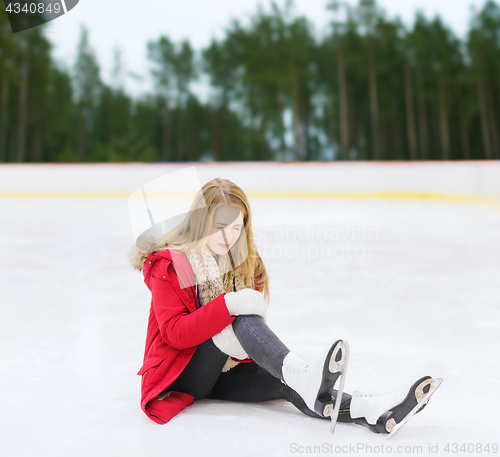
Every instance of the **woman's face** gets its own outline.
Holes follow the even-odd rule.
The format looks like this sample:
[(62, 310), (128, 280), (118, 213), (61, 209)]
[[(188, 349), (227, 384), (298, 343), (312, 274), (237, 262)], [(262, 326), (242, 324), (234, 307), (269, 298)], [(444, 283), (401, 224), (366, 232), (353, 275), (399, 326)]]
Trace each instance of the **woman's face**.
[(228, 251), (237, 241), (243, 230), (243, 215), (237, 206), (225, 204), (216, 209), (213, 221), (213, 226), (214, 230), (207, 240), (207, 246), (216, 254), (221, 255), (225, 255)]

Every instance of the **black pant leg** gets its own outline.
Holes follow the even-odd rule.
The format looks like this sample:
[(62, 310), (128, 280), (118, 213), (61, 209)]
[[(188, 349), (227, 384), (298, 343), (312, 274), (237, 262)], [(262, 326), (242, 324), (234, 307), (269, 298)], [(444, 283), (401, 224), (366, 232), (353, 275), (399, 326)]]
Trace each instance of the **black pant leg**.
[(221, 373), (212, 390), (207, 397), (208, 398), (230, 401), (245, 402), (258, 402), (281, 399), (285, 398), (282, 391), (281, 386), (284, 386), (279, 379), (273, 376), (253, 361), (249, 363), (242, 363), (224, 373)]
[[(299, 410), (303, 413), (309, 416), (329, 420), (329, 418), (319, 415), (308, 408), (302, 398), (292, 389), (254, 362), (250, 363), (243, 363), (220, 375), (212, 391), (208, 394), (207, 398), (230, 401), (245, 402), (258, 402), (282, 399), (289, 401)], [(351, 396), (347, 394), (343, 394), (339, 417), (339, 421), (344, 422), (351, 422), (349, 411)]]
[(213, 388), (216, 383), (228, 356), (219, 350), (213, 342), (212, 337), (198, 346), (196, 350), (188, 364), (177, 379), (169, 386), (167, 390), (187, 393), (193, 396), (196, 401), (205, 398)]

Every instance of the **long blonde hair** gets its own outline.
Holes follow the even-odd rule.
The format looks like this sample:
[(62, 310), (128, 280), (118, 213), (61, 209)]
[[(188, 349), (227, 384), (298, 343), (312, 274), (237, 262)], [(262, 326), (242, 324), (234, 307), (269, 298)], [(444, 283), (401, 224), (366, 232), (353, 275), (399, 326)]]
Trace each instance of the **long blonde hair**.
[(207, 237), (213, 233), (213, 214), (217, 206), (221, 204), (228, 204), (236, 206), (242, 213), (244, 224), (245, 241), (240, 237), (230, 251), (238, 270), (243, 274), (245, 284), (251, 284), (252, 288), (260, 290), (266, 299), (269, 299), (269, 280), (265, 266), (255, 246), (252, 227), (252, 216), (250, 207), (247, 197), (241, 188), (227, 179), (215, 178), (204, 185), (196, 195), (187, 216), (182, 223), (159, 239), (153, 247), (155, 251), (169, 249), (184, 252), (193, 249), (203, 250), (207, 242)]

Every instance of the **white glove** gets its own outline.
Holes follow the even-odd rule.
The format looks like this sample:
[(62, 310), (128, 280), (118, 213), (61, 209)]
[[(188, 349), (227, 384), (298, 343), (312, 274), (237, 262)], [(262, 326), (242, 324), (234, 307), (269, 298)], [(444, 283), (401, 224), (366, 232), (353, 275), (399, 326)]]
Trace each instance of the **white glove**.
[(221, 331), (221, 332), (212, 337), (214, 343), (221, 351), (229, 356), (242, 360), (248, 358), (248, 354), (245, 352), (235, 334), (231, 323)]
[(231, 316), (244, 315), (259, 315), (265, 319), (268, 305), (262, 293), (250, 288), (246, 288), (235, 292), (226, 293), (224, 297), (227, 308)]

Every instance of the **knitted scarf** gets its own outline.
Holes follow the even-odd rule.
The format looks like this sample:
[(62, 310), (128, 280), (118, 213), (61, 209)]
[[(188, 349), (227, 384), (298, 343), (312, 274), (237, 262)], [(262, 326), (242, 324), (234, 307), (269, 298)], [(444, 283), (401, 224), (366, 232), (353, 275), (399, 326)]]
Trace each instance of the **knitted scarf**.
[[(185, 252), (196, 277), (197, 288), (201, 307), (222, 294), (240, 290), (247, 287), (251, 287), (251, 284), (246, 286), (244, 280), (243, 274), (236, 268), (236, 272), (232, 271), (229, 255), (218, 255), (218, 263), (213, 255), (206, 251), (202, 250), (193, 249)], [(229, 356), (221, 372), (225, 372), (239, 364)], [(227, 273), (221, 275), (221, 271)]]

